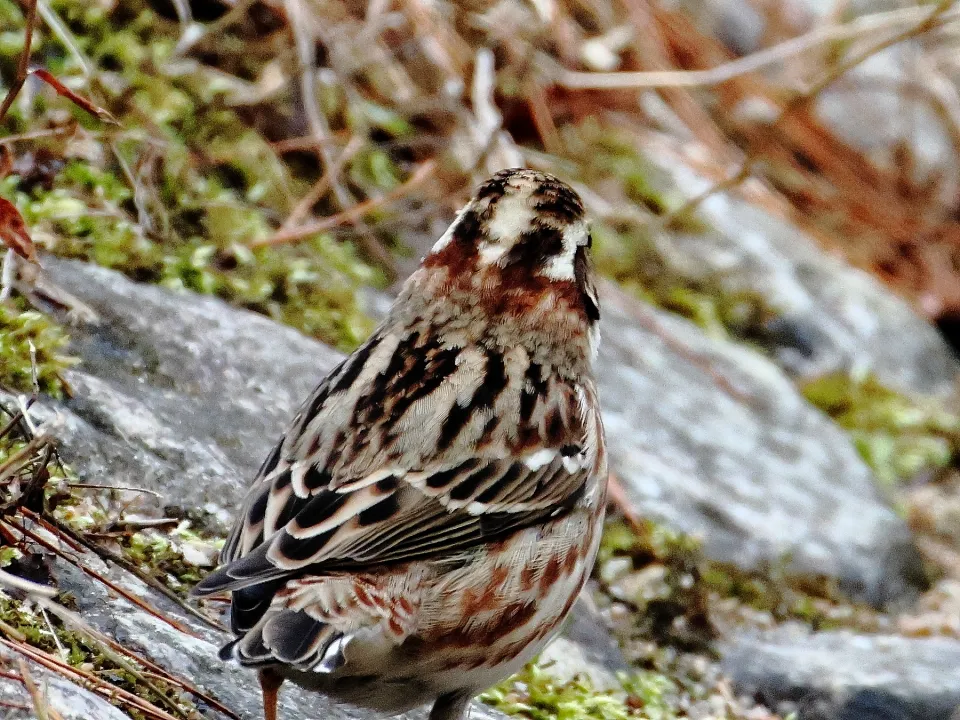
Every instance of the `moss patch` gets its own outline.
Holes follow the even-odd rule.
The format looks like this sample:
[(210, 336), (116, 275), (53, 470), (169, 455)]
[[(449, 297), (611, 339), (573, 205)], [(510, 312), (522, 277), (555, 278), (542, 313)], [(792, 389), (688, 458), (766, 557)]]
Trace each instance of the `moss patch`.
[(790, 620), (799, 621), (815, 629), (852, 628), (874, 632), (883, 621), (883, 616), (873, 609), (849, 600), (829, 577), (801, 575), (788, 571), (788, 561), (749, 571), (705, 558), (697, 540), (649, 522), (637, 530), (619, 520), (607, 522), (595, 572), (601, 588), (599, 600), (613, 619), (613, 629), (629, 661), (647, 669), (669, 673), (671, 664), (664, 665), (664, 650), (712, 655), (712, 641), (717, 635), (716, 627), (728, 627), (732, 624), (770, 625)]
[(566, 683), (558, 683), (548, 672), (534, 662), (529, 664), (519, 673), (497, 685), (480, 696), (481, 700), (507, 714), (537, 720), (622, 720), (633, 717), (641, 717), (639, 712), (628, 705), (624, 698), (614, 693), (595, 690), (586, 678), (578, 678)]
[(612, 601), (625, 604), (630, 610), (620, 630), (624, 646), (644, 640), (689, 651), (704, 651), (715, 636), (708, 613), (706, 589), (700, 577), (703, 560), (699, 544), (694, 539), (650, 522), (636, 530), (624, 522), (614, 520), (607, 523), (598, 556), (595, 573), (604, 591)]
[(139, 568), (185, 598), (190, 589), (212, 569), (219, 549), (222, 545), (222, 540), (208, 538), (192, 531), (188, 522), (184, 522), (170, 532), (148, 530), (120, 536), (117, 541), (124, 556), (135, 563)]
[[(0, 633), (14, 643), (25, 643), (59, 657), (72, 666), (132, 693), (140, 698), (180, 717), (199, 717), (197, 709), (179, 685), (147, 673), (133, 658), (122, 658), (75, 624), (66, 622), (52, 609), (44, 613), (35, 601), (0, 590)], [(75, 486), (76, 477), (56, 459), (49, 446), (38, 446), (27, 452), (30, 437), (25, 425), (13, 424), (0, 437), (0, 463), (8, 474), (0, 490), (0, 503), (7, 505), (6, 514), (13, 527), (22, 522), (37, 529), (36, 524), (24, 519), (21, 507), (37, 512), (49, 511), (81, 533), (101, 530), (117, 512), (107, 510), (99, 494), (106, 492)], [(185, 521), (166, 537), (155, 530), (129, 534), (116, 544), (128, 558), (178, 591), (185, 591), (185, 583), (195, 582), (203, 573), (202, 565), (212, 558), (215, 546), (190, 532)], [(13, 574), (43, 584), (50, 584), (51, 575), (47, 556), (5, 526), (2, 533), (4, 547), (0, 548), (0, 567)], [(149, 716), (132, 707), (121, 698), (111, 697), (111, 701), (136, 720)], [(70, 595), (60, 594), (55, 603), (68, 608), (74, 604)], [(8, 416), (0, 412), (0, 426), (6, 425)]]
[(626, 720), (630, 718), (641, 718), (645, 720), (679, 720), (683, 718), (712, 717), (718, 719), (751, 717), (757, 720), (775, 720), (775, 716), (763, 711), (748, 713), (746, 707), (731, 701), (730, 696), (718, 691), (722, 678), (704, 663), (671, 662), (669, 668), (618, 673), (619, 690), (597, 690), (587, 678), (580, 676), (566, 682), (560, 682), (550, 674), (550, 668), (533, 661), (520, 672), (481, 695), (481, 700), (507, 714), (533, 720)]
[(806, 399), (825, 412), (849, 432), (857, 449), (882, 483), (890, 487), (925, 472), (934, 472), (956, 462), (960, 454), (960, 416), (946, 411), (941, 402), (935, 398), (906, 395), (884, 385), (872, 375), (857, 377), (838, 372), (810, 382), (801, 388)]
[[(15, 144), (12, 174), (0, 183), (0, 194), (17, 204), (39, 246), (60, 255), (87, 259), (123, 272), (135, 279), (212, 294), (290, 325), (342, 349), (352, 349), (368, 335), (374, 325), (359, 306), (358, 293), (363, 286), (382, 283), (385, 276), (357, 253), (351, 241), (320, 232), (295, 245), (252, 249), (247, 246), (272, 234), (319, 178), (319, 168), (296, 153), (279, 154), (271, 144), (270, 132), (293, 120), (273, 116), (290, 110), (294, 97), (277, 96), (268, 108), (238, 97), (255, 91), (253, 83), (275, 59), (278, 19), (265, 12), (225, 28), (218, 35), (216, 52), (181, 57), (174, 52), (182, 28), (145, 1), (108, 5), (90, 1), (59, 0), (51, 3), (75, 41), (74, 53), (43, 27), (35, 35), (33, 59), (110, 111), (120, 120), (120, 129), (105, 128), (48, 91), (41, 90), (15, 106), (0, 132), (15, 133), (51, 128), (50, 136)], [(392, 188), (404, 175), (392, 154), (369, 149), (357, 154), (344, 169), (351, 188), (360, 194)], [(0, 76), (11, 76), (22, 41), (23, 16), (16, 2), (0, 0)], [(343, 114), (342, 98), (330, 107), (345, 131), (361, 132), (372, 125), (382, 136), (409, 131), (373, 109), (359, 117)], [(340, 207), (320, 200), (314, 211), (333, 215)], [(87, 81), (80, 57), (97, 70)]]
[(37, 380), (41, 392), (59, 398), (63, 396), (65, 389), (62, 372), (78, 362), (65, 352), (68, 338), (59, 325), (43, 314), (26, 308), (25, 304), (18, 299), (0, 303), (0, 387), (17, 392), (29, 392), (33, 389), (34, 357)]

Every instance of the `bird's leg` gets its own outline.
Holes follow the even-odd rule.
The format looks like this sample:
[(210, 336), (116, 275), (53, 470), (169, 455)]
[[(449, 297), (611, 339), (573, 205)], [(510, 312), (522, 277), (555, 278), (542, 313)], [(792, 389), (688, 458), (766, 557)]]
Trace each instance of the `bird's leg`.
[(471, 693), (467, 693), (462, 692), (453, 692), (440, 696), (435, 702), (430, 713), (428, 720), (466, 720), (468, 715), (467, 710), (471, 697)]
[(267, 668), (259, 671), (259, 678), (263, 697), (264, 715), (264, 720), (277, 720), (277, 709), (278, 691), (283, 682), (283, 677), (271, 669)]

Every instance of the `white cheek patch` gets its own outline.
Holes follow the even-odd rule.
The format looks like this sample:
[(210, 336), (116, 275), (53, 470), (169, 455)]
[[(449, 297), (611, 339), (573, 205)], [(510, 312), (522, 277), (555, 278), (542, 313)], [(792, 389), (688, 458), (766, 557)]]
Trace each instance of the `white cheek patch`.
[(563, 457), (562, 462), (564, 469), (571, 474), (575, 473), (583, 469), (586, 461), (586, 454), (583, 452), (571, 457)]
[(579, 246), (586, 244), (586, 230), (583, 225), (578, 223), (564, 229), (562, 235), (563, 248), (560, 253), (552, 257), (540, 273), (553, 280), (566, 280), (571, 281), (575, 279), (575, 257)]
[(552, 257), (546, 264), (540, 272), (540, 274), (554, 280), (574, 280), (575, 276), (574, 271), (574, 262), (575, 248), (571, 250), (565, 243), (563, 251), (559, 254)]

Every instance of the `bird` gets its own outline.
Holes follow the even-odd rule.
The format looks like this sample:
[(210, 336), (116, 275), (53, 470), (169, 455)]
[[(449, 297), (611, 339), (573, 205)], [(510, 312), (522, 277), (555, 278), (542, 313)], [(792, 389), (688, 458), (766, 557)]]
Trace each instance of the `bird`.
[(287, 680), (339, 702), (392, 715), (431, 703), (430, 720), (464, 720), (472, 697), (524, 667), (560, 628), (592, 570), (602, 530), (607, 482), (607, 453), (593, 370), (598, 347), (600, 310), (590, 251), (592, 240), (582, 200), (568, 184), (545, 172), (518, 168), (499, 171), (483, 183), (404, 284), (390, 311), (368, 340), (331, 371), (306, 400), (255, 476), (215, 570), (193, 589), (196, 597), (230, 593), (230, 641), (219, 657), (258, 670), (266, 720), (277, 720), (278, 689)]

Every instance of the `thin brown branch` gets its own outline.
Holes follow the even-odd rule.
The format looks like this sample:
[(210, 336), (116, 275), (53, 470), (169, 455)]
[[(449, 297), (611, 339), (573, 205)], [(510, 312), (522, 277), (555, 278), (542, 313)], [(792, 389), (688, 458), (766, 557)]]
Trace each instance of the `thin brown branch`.
[[(705, 70), (683, 70), (588, 72), (561, 70), (555, 74), (557, 84), (570, 89), (614, 90), (619, 89), (650, 89), (672, 87), (711, 87), (783, 62), (828, 43), (859, 38), (892, 29), (907, 23), (921, 22), (927, 14), (926, 7), (913, 7), (868, 15), (844, 24), (818, 27), (807, 33), (745, 56)], [(960, 10), (950, 13), (942, 13), (936, 27), (960, 18)]]
[[(96, 580), (138, 607), (177, 630), (193, 637), (199, 637), (187, 627), (165, 615), (141, 598), (126, 590), (65, 552), (38, 534), (21, 524), (15, 524), (9, 519), (4, 522), (15, 531), (20, 533), (59, 556), (76, 567), (82, 572)], [(29, 512), (23, 509), (24, 515)]]
[(158, 498), (162, 498), (161, 494), (155, 491), (144, 488), (129, 486), (117, 486), (105, 484), (85, 483), (67, 483), (68, 487), (80, 489), (98, 489), (113, 490), (141, 494), (148, 494)]
[(189, 720), (189, 715), (163, 692), (152, 680), (147, 678), (131, 660), (140, 661), (136, 656), (131, 657), (126, 653), (118, 653), (114, 648), (115, 642), (110, 638), (92, 627), (79, 616), (57, 603), (39, 598), (37, 602), (43, 610), (48, 610), (57, 616), (62, 623), (88, 638), (108, 659), (128, 672), (158, 697), (163, 704), (175, 714), (181, 717), (185, 720)]
[(269, 246), (299, 241), (309, 237), (358, 220), (373, 211), (393, 203), (408, 194), (432, 175), (436, 167), (435, 161), (430, 160), (421, 164), (413, 174), (402, 184), (388, 193), (376, 198), (370, 198), (332, 216), (285, 231), (281, 230), (268, 238), (250, 243), (250, 247)]
[(285, 231), (297, 226), (310, 211), (313, 205), (317, 203), (330, 188), (347, 163), (362, 149), (364, 142), (362, 137), (354, 135), (336, 158), (332, 165), (326, 166), (323, 174), (307, 194), (301, 199), (281, 226), (280, 231)]
[(34, 712), (38, 720), (52, 720), (45, 698), (42, 695), (28, 668), (27, 664), (23, 658), (19, 658), (18, 663), (20, 674), (23, 684), (31, 698)]

